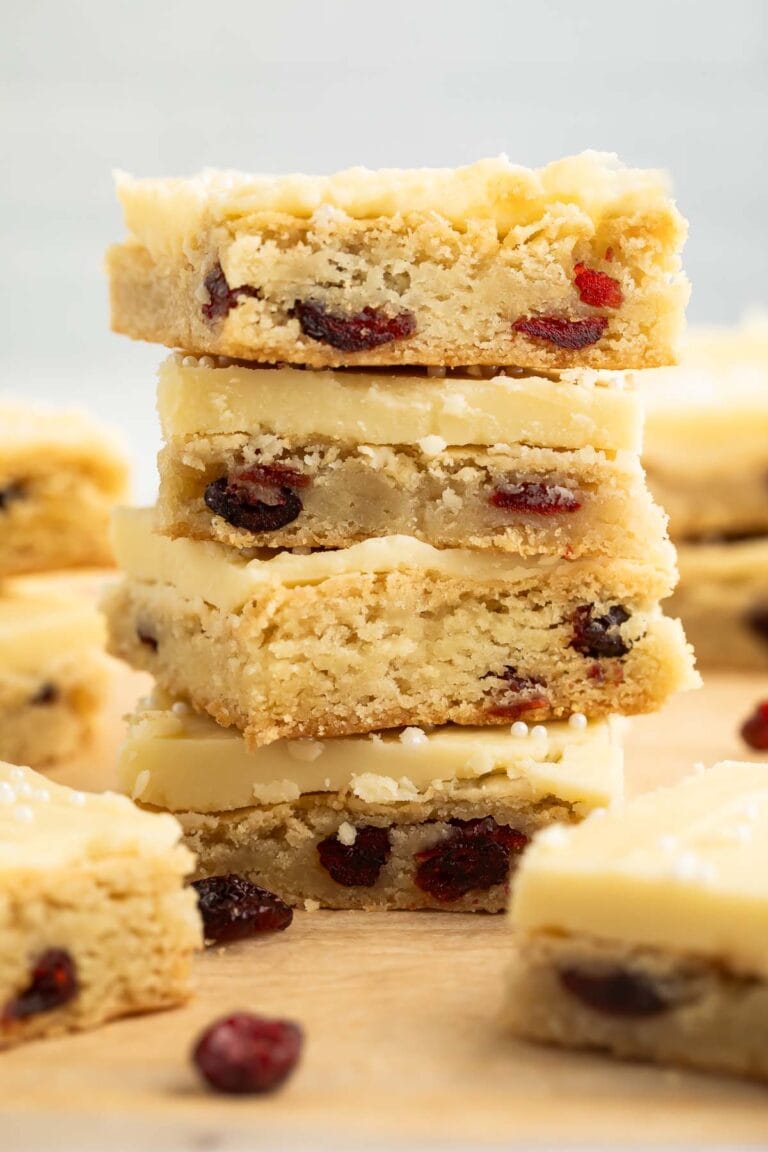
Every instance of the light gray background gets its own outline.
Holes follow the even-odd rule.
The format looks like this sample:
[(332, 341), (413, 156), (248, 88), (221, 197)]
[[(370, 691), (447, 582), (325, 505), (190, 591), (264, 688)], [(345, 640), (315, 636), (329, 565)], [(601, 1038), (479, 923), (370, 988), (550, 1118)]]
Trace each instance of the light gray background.
[(1, 192), (3, 336), (0, 346), (0, 390), (87, 404), (122, 426), (137, 459), (140, 496), (151, 495), (156, 434), (153, 410), (154, 368), (163, 352), (109, 334), (101, 252), (122, 231), (109, 173), (116, 166), (140, 175), (185, 174), (216, 165), (271, 171), (329, 171), (346, 165), (453, 165), (505, 150), (516, 163), (536, 164), (589, 147), (616, 151), (630, 164), (667, 166), (673, 173), (680, 205), (692, 223), (686, 263), (695, 287), (689, 316), (696, 321), (735, 321), (746, 306), (768, 302), (768, 256), (764, 215), (768, 199), (768, 0), (334, 0), (0, 0), (1, 145), (4, 167)]

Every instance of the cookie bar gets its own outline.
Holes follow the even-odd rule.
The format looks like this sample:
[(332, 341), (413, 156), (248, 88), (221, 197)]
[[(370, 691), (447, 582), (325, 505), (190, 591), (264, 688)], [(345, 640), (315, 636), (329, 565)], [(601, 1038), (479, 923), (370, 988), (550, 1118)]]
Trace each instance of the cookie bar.
[(125, 797), (112, 794), (90, 795), (54, 784), (27, 768), (0, 765), (0, 1049), (27, 1040), (91, 1028), (115, 1017), (168, 1007), (186, 1000), (190, 991), (190, 956), (202, 939), (194, 891), (181, 885), (195, 860), (180, 842), (180, 827), (172, 816), (142, 812)]
[(681, 581), (670, 603), (670, 611), (682, 618), (689, 639), (702, 666), (761, 671), (768, 669), (768, 536), (708, 543), (680, 544), (678, 550)]
[(252, 752), (240, 734), (161, 696), (144, 704), (132, 719), (120, 759), (121, 784), (140, 804), (173, 811), (184, 826), (186, 841), (198, 856), (197, 876), (238, 873), (297, 905), (312, 899), (329, 908), (430, 908), (461, 911), (500, 911), (505, 905), (509, 875), (531, 834), (555, 820), (577, 821), (594, 808), (614, 803), (622, 790), (622, 754), (616, 721), (587, 724), (584, 716), (545, 727), (520, 724), (513, 729), (439, 728), (427, 732), (417, 727), (326, 741), (279, 741)]
[(159, 530), (170, 535), (217, 540), (235, 547), (342, 547), (368, 538), (394, 534), (410, 535), (439, 547), (493, 548), (525, 555), (643, 557), (650, 563), (666, 563), (665, 517), (649, 495), (638, 456), (641, 418), (639, 397), (609, 373), (570, 373), (561, 382), (539, 377), (479, 379), (464, 375), (439, 378), (219, 365), (210, 368), (194, 358), (175, 356), (161, 367), (158, 402), (166, 443), (160, 458)]
[(504, 724), (516, 719), (557, 718), (577, 710), (593, 716), (654, 710), (671, 692), (696, 682), (691, 656), (678, 622), (662, 617), (656, 600), (669, 592), (674, 571), (654, 570), (633, 562), (532, 560), (502, 554), (458, 549), (439, 550), (408, 537), (385, 537), (338, 550), (296, 555), (286, 552), (266, 553), (252, 560), (222, 545), (162, 537), (152, 532), (152, 510), (121, 510), (115, 520), (116, 553), (126, 579), (107, 599), (111, 651), (138, 668), (150, 671), (164, 690), (183, 697), (221, 723), (242, 729), (254, 747), (281, 738), (338, 736), (408, 724)]
[(454, 170), (373, 171), (357, 168), (328, 177), (246, 175), (211, 171), (192, 179), (136, 180), (122, 175), (117, 184), (130, 238), (108, 252), (113, 329), (131, 336), (189, 350), (250, 360), (324, 366), (512, 364), (548, 370), (576, 367), (632, 368), (672, 363), (689, 288), (679, 262), (686, 226), (670, 198), (663, 173), (625, 168), (611, 155), (585, 153), (534, 171), (511, 165), (504, 156)]
[(691, 331), (685, 346), (681, 367), (644, 374), (643, 390), (648, 410), (644, 454), (649, 483), (657, 499), (670, 515), (671, 531), (675, 539), (688, 540), (711, 536), (768, 533), (768, 319), (756, 319), (733, 329)]
[(0, 398), (0, 578), (20, 573), (66, 568), (81, 565), (108, 565), (113, 562), (108, 537), (108, 520), (112, 505), (126, 497), (127, 467), (121, 450), (102, 426), (78, 411), (57, 411)]
[(768, 1074), (768, 890), (763, 860), (768, 829), (768, 779), (764, 765), (726, 762), (672, 787), (644, 795), (621, 809), (588, 818), (580, 827), (545, 830), (526, 853), (517, 877), (511, 911), (515, 935), (515, 957), (510, 980), (509, 1013), (513, 1029), (520, 1035), (560, 1045), (602, 1049), (616, 1056), (658, 1061), (765, 1078)]
[(81, 597), (8, 588), (0, 598), (0, 759), (40, 767), (73, 755), (90, 736), (105, 700), (109, 682), (108, 659), (103, 651), (105, 636), (104, 621), (94, 607)]

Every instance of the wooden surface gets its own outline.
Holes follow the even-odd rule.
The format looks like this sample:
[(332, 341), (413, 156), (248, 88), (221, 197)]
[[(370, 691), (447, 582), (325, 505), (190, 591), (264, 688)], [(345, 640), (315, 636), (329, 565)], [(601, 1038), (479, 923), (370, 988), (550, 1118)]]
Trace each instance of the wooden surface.
[[(642, 1144), (760, 1144), (768, 1132), (768, 1088), (701, 1075), (612, 1063), (594, 1056), (537, 1049), (507, 1037), (498, 1018), (510, 941), (503, 917), (436, 914), (301, 913), (287, 933), (206, 953), (196, 963), (197, 995), (187, 1008), (116, 1023), (94, 1033), (26, 1046), (0, 1056), (0, 1127), (2, 1148), (134, 1149), (344, 1148), (501, 1145)], [(712, 677), (702, 691), (678, 698), (661, 716), (634, 721), (628, 741), (628, 786), (630, 793), (683, 775), (696, 762), (746, 756), (736, 732), (742, 716), (768, 687), (768, 678)], [(269, 1099), (231, 1100), (201, 1090), (186, 1058), (193, 1038), (215, 1016), (239, 1008), (290, 1017), (302, 1023), (307, 1037), (303, 1064), (283, 1092)], [(120, 728), (119, 717), (146, 683), (141, 677), (122, 674), (105, 731), (89, 758), (54, 775), (86, 787), (107, 778)]]

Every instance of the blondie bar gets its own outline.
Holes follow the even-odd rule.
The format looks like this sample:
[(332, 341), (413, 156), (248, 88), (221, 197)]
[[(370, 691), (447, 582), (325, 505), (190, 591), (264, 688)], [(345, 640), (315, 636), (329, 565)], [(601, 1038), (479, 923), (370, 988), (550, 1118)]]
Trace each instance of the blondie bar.
[(500, 911), (505, 905), (509, 875), (532, 833), (555, 820), (576, 821), (597, 806), (610, 805), (622, 791), (622, 755), (616, 722), (587, 723), (585, 717), (544, 727), (519, 724), (513, 729), (438, 728), (427, 732), (417, 727), (326, 741), (280, 741), (252, 751), (240, 734), (161, 696), (144, 704), (133, 717), (120, 759), (121, 785), (141, 804), (175, 812), (198, 859), (197, 876), (240, 874), (296, 905), (310, 899), (333, 908), (432, 908), (461, 911)]
[(674, 690), (696, 683), (691, 656), (678, 622), (663, 617), (657, 603), (674, 581), (673, 567), (654, 569), (632, 561), (526, 559), (505, 554), (456, 549), (439, 550), (408, 537), (384, 537), (339, 550), (297, 555), (286, 552), (264, 553), (254, 559), (215, 543), (167, 539), (152, 532), (152, 510), (121, 510), (115, 520), (115, 549), (126, 579), (106, 600), (112, 652), (151, 672), (164, 690), (185, 698), (223, 724), (242, 729), (253, 747), (281, 738), (338, 736), (410, 724), (496, 724), (561, 717), (578, 710), (592, 716), (653, 710)]
[(127, 469), (123, 453), (103, 427), (79, 411), (57, 411), (0, 398), (0, 578), (16, 574), (85, 565), (105, 565), (113, 563), (108, 537), (108, 518), (113, 505), (126, 497)]
[(179, 843), (181, 829), (173, 817), (142, 812), (125, 797), (109, 794), (94, 796), (56, 785), (27, 768), (0, 764), (0, 1047), (93, 1027), (115, 1017), (172, 1006), (188, 998), (191, 953), (202, 941), (195, 891), (181, 885), (194, 863), (191, 853)]
[(763, 671), (768, 668), (768, 536), (678, 545), (681, 580), (669, 608), (683, 620), (687, 635), (702, 666)]
[(105, 698), (108, 685), (108, 659), (104, 652), (105, 631), (103, 619), (93, 606), (81, 597), (57, 593), (29, 592), (8, 588), (0, 598), (0, 759), (39, 767), (70, 756), (89, 738)]
[(650, 497), (638, 457), (641, 421), (639, 396), (621, 378), (592, 372), (570, 373), (559, 382), (537, 377), (418, 376), (205, 365), (192, 357), (170, 357), (161, 368), (158, 403), (166, 444), (160, 458), (159, 530), (171, 535), (217, 540), (235, 547), (342, 547), (372, 537), (404, 533), (439, 547), (493, 548), (525, 555), (644, 557), (648, 563), (664, 563), (667, 545), (664, 515)]
[(513, 364), (551, 370), (583, 366), (625, 368), (673, 363), (688, 289), (679, 261), (686, 225), (671, 201), (663, 173), (624, 168), (613, 156), (586, 152), (535, 171), (512, 165), (503, 157), (452, 170), (374, 171), (357, 168), (328, 177), (246, 175), (212, 171), (192, 179), (117, 181), (130, 238), (108, 252), (114, 330), (191, 351), (266, 362), (283, 361), (313, 366)]
[(768, 320), (756, 318), (734, 329), (692, 331), (687, 338), (680, 368), (651, 372), (639, 377), (648, 410), (644, 454), (649, 483), (657, 499), (669, 513), (672, 536), (679, 541), (768, 531)]
[(672, 787), (642, 796), (621, 809), (589, 817), (579, 828), (553, 828), (542, 833), (526, 853), (516, 879), (511, 912), (516, 935), (509, 1008), (513, 1029), (520, 1035), (561, 1045), (602, 1049), (616, 1055), (768, 1078), (768, 887), (764, 862), (768, 823), (768, 779), (764, 765), (725, 763)]

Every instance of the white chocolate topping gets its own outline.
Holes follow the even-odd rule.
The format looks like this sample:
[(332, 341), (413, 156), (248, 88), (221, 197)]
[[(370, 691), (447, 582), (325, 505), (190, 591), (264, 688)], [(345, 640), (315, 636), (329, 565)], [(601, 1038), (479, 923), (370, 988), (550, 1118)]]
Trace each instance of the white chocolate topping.
[(28, 768), (0, 763), (0, 877), (37, 872), (66, 867), (89, 867), (106, 858), (125, 856), (155, 857), (174, 852), (169, 860), (169, 867), (191, 870), (192, 857), (185, 849), (177, 848), (182, 833), (178, 822), (168, 814), (151, 814), (141, 811), (126, 797), (112, 793), (86, 794), (57, 784)]
[[(413, 728), (370, 735), (315, 741), (279, 741), (250, 751), (238, 731), (218, 726), (213, 720), (189, 711), (180, 716), (160, 694), (134, 715), (119, 759), (120, 786), (141, 802), (174, 811), (225, 811), (260, 803), (291, 802), (304, 793), (350, 791), (371, 803), (413, 798), (443, 781), (483, 781), (497, 776), (528, 786), (532, 803), (549, 796), (590, 808), (611, 803), (621, 795), (623, 760), (618, 723), (596, 722), (576, 734), (564, 723), (552, 723), (525, 742), (513, 738), (508, 729), (445, 727), (426, 732)], [(313, 756), (295, 756), (296, 744), (311, 744)]]
[(158, 407), (165, 439), (202, 435), (267, 432), (294, 439), (336, 439), (358, 444), (419, 445), (428, 456), (449, 446), (515, 444), (575, 450), (589, 446), (596, 450), (639, 452), (642, 432), (642, 410), (635, 391), (610, 387), (614, 374), (589, 370), (564, 372), (558, 381), (536, 376), (497, 376), (490, 379), (457, 376), (435, 377), (369, 372), (315, 371), (284, 367), (207, 366), (191, 357), (174, 355), (164, 360), (159, 372)]
[[(561, 558), (554, 556), (526, 558), (510, 554), (455, 548), (439, 549), (406, 535), (373, 538), (342, 549), (309, 552), (306, 556), (283, 550), (260, 550), (254, 559), (221, 544), (184, 538), (170, 539), (153, 532), (153, 509), (121, 509), (113, 514), (112, 527), (113, 545), (119, 567), (132, 579), (171, 585), (186, 597), (198, 597), (225, 612), (236, 612), (274, 586), (291, 587), (314, 585), (337, 576), (398, 571), (430, 572), (488, 584), (496, 581), (510, 587), (544, 577), (557, 568), (563, 574)], [(668, 568), (647, 573), (646, 596), (666, 595), (672, 580), (674, 553), (670, 545)], [(601, 560), (584, 558), (568, 562), (567, 575), (578, 584), (601, 568)], [(641, 569), (628, 560), (622, 563), (625, 574), (634, 579)]]
[(53, 658), (97, 647), (103, 647), (105, 642), (105, 625), (100, 613), (84, 599), (74, 596), (33, 594), (11, 589), (0, 595), (0, 667), (18, 672), (38, 672)]
[(711, 957), (737, 968), (768, 975), (768, 769), (765, 764), (723, 762), (710, 770), (690, 776), (676, 786), (657, 790), (600, 816), (593, 814), (579, 828), (563, 827), (550, 837), (546, 832), (536, 838), (518, 872), (511, 910), (514, 927), (528, 931), (581, 934), (631, 946), (644, 946)]
[(229, 171), (208, 171), (189, 179), (135, 179), (118, 172), (116, 185), (129, 231), (156, 257), (171, 255), (199, 238), (200, 233), (223, 223), (235, 228), (240, 219), (259, 212), (282, 213), (299, 218), (314, 218), (319, 228), (335, 215), (363, 219), (436, 212), (462, 231), (469, 223), (492, 222), (501, 239), (514, 228), (532, 228), (553, 213), (585, 213), (598, 220), (605, 213), (647, 214), (649, 206), (668, 206), (668, 180), (661, 171), (626, 169), (613, 154), (585, 152), (534, 170), (511, 164), (504, 155), (455, 169), (370, 170), (358, 167), (327, 176), (287, 175), (250, 175)]

